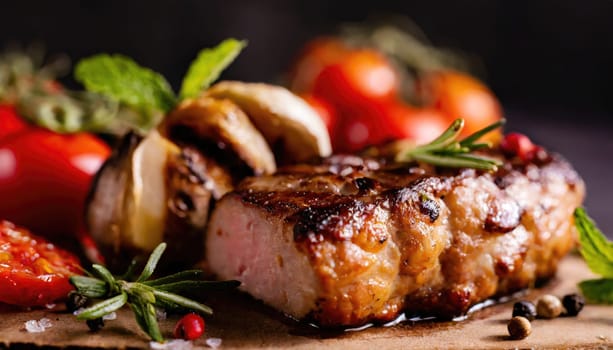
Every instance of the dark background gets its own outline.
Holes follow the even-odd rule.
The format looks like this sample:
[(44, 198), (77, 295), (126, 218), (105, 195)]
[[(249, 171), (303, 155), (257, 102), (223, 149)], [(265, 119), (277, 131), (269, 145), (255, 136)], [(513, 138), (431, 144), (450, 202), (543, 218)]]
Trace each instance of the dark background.
[(434, 44), (464, 51), (480, 57), (488, 84), (500, 98), (509, 121), (508, 130), (522, 131), (541, 143), (562, 153), (571, 160), (585, 179), (588, 187), (587, 208), (609, 235), (613, 237), (613, 206), (609, 200), (613, 195), (609, 180), (613, 178), (613, 13), (613, 0), (570, 1), (566, 0), (510, 1), (479, 0), (461, 1), (340, 1), (322, 0), (300, 1), (203, 1), (85, 1), (28, 1), (3, 2), (0, 23), (0, 44), (43, 42), (50, 53), (66, 53), (74, 60), (99, 52), (119, 52), (130, 56), (140, 63), (164, 74), (176, 88), (190, 61), (201, 48), (214, 45), (226, 37), (245, 38), (250, 44), (223, 77), (251, 81), (275, 81), (286, 68), (300, 46), (312, 36), (333, 32), (341, 22), (362, 21), (375, 14), (398, 14), (410, 16), (423, 30)]

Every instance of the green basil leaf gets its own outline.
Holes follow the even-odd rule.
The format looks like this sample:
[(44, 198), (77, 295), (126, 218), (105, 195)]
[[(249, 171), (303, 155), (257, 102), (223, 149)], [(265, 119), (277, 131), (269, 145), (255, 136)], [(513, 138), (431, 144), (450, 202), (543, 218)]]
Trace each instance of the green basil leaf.
[(164, 77), (154, 71), (140, 66), (134, 60), (122, 55), (99, 54), (82, 60), (77, 65), (75, 71), (75, 78), (84, 85), (87, 90), (107, 96), (147, 114), (152, 114), (154, 110), (165, 112), (170, 111), (176, 103), (176, 98), (170, 86)]
[(598, 279), (586, 280), (579, 283), (579, 286), (583, 294), (589, 302), (600, 303), (613, 304), (613, 279), (609, 278), (604, 279)]
[(608, 278), (613, 278), (613, 242), (609, 242), (602, 232), (598, 229), (593, 221), (589, 217), (583, 208), (577, 208), (574, 213), (575, 225), (579, 233), (580, 251), (588, 266), (593, 272)]
[(231, 64), (241, 51), (246, 45), (246, 41), (241, 41), (234, 39), (226, 39), (214, 48), (209, 48), (201, 50), (196, 58), (191, 64), (183, 80), (180, 92), (180, 99), (197, 97), (204, 89), (209, 87), (211, 83), (217, 80), (222, 71)]

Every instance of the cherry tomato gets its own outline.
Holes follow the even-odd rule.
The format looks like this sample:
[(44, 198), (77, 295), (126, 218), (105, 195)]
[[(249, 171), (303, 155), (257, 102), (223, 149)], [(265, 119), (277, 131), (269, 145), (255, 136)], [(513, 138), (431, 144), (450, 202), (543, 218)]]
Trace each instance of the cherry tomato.
[(85, 199), (93, 176), (111, 152), (107, 145), (92, 135), (86, 133), (66, 135), (56, 133), (40, 128), (33, 128), (0, 140), (0, 212), (0, 217), (14, 222), (47, 236), (68, 235), (75, 235), (82, 220)]
[(368, 146), (381, 143), (391, 138), (388, 127), (384, 121), (385, 116), (387, 112), (387, 103), (371, 103), (360, 106), (346, 107), (339, 111), (339, 116), (333, 132), (331, 134), (331, 140), (334, 152), (353, 152), (358, 151)]
[(516, 155), (521, 159), (526, 162), (532, 160), (539, 149), (539, 146), (533, 144), (531, 140), (525, 135), (520, 133), (508, 133), (504, 138), (500, 144), (501, 149), (507, 154), (512, 155)]
[[(458, 118), (464, 118), (465, 124), (462, 135), (466, 136), (495, 122), (502, 118), (502, 110), (498, 101), (491, 91), (483, 84), (474, 78), (462, 73), (451, 71), (439, 71), (427, 74), (418, 84), (422, 97), (432, 106), (440, 110), (449, 117), (449, 123)], [(501, 133), (498, 131), (487, 134), (483, 139), (495, 142), (500, 141)]]
[(317, 77), (314, 83), (313, 94), (329, 101), (337, 107), (346, 107), (359, 106), (376, 101), (382, 101), (397, 97), (399, 78), (391, 63), (381, 54), (375, 51), (366, 49), (359, 49), (345, 55), (342, 61), (326, 66)]
[(315, 110), (322, 120), (326, 126), (330, 135), (332, 134), (338, 122), (338, 118), (337, 113), (332, 105), (325, 100), (321, 98), (308, 94), (302, 94), (301, 97)]
[(31, 234), (23, 228), (19, 228), (7, 221), (0, 221), (0, 302), (23, 306), (41, 306), (66, 297), (69, 292), (73, 289), (68, 280), (71, 275), (78, 274), (82, 271), (77, 258), (70, 253), (59, 248), (41, 238)]
[(413, 140), (416, 144), (424, 144), (433, 140), (445, 131), (449, 127), (449, 123), (445, 115), (433, 108), (417, 108), (401, 103), (392, 103), (387, 106), (387, 112), (384, 118), (391, 137), (398, 139), (403, 139), (405, 138)]
[(0, 105), (0, 140), (7, 136), (24, 130), (30, 127), (29, 126), (28, 123), (23, 120), (17, 113), (13, 105)]
[(440, 111), (430, 108), (417, 108), (396, 100), (375, 103), (359, 108), (344, 111), (331, 138), (335, 152), (352, 152), (360, 150), (367, 146), (380, 144), (393, 139), (410, 139), (419, 144), (430, 142), (444, 132), (449, 125), (446, 117)]
[(316, 78), (325, 67), (331, 64), (338, 62), (350, 49), (339, 39), (332, 37), (319, 37), (306, 44), (298, 56), (289, 74), (290, 86), (291, 90), (297, 93), (303, 93), (312, 91), (313, 85)]
[(188, 313), (178, 321), (174, 329), (173, 334), (175, 338), (189, 340), (193, 340), (197, 339), (204, 334), (205, 330), (205, 324), (204, 319), (200, 316), (194, 313)]

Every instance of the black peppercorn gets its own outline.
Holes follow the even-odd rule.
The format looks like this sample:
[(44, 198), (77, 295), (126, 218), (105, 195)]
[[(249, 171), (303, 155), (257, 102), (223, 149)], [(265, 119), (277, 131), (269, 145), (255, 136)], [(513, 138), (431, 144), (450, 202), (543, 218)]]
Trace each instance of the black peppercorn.
[(88, 298), (74, 291), (71, 291), (68, 296), (68, 300), (66, 302), (66, 307), (69, 312), (73, 312), (83, 307), (87, 304), (88, 300)]
[(570, 316), (576, 316), (583, 308), (585, 304), (585, 299), (581, 296), (577, 294), (568, 294), (563, 297), (562, 303), (566, 311), (565, 315)]
[(532, 321), (536, 318), (537, 314), (536, 308), (534, 304), (528, 301), (522, 301), (516, 302), (513, 306), (513, 310), (512, 315), (513, 317), (518, 316), (524, 317), (530, 321)]
[(103, 328), (104, 326), (104, 322), (102, 318), (97, 318), (95, 319), (87, 320), (86, 323), (90, 330), (95, 332)]

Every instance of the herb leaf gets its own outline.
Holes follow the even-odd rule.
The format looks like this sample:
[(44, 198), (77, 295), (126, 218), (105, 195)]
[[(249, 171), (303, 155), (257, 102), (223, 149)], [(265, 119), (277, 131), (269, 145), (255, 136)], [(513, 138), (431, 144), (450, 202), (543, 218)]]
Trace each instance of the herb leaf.
[(107, 283), (101, 280), (94, 278), (83, 276), (75, 275), (70, 277), (70, 282), (78, 289), (80, 294), (88, 298), (101, 298), (107, 295), (109, 290)]
[(159, 342), (163, 342), (164, 340), (159, 327), (155, 314), (155, 310), (153, 305), (140, 302), (141, 301), (136, 301), (132, 303), (131, 302), (130, 306), (134, 313), (136, 317), (137, 323), (141, 329), (151, 337), (153, 341)]
[(577, 208), (574, 213), (575, 225), (579, 232), (580, 252), (589, 267), (593, 272), (608, 278), (613, 278), (613, 242), (609, 242), (603, 234), (589, 217), (583, 208)]
[(77, 319), (82, 320), (87, 320), (99, 318), (105, 315), (117, 310), (127, 303), (128, 298), (126, 293), (121, 293), (121, 294), (96, 304), (91, 307), (86, 309), (82, 312), (77, 315)]
[(116, 281), (110, 271), (103, 266), (97, 264), (93, 264), (92, 267), (101, 279), (106, 282), (110, 291), (116, 291), (117, 289)]
[(155, 300), (159, 300), (167, 304), (176, 305), (177, 308), (181, 308), (190, 309), (197, 311), (204, 314), (211, 314), (214, 312), (210, 307), (189, 299), (173, 293), (167, 292), (160, 290), (154, 290), (153, 293), (155, 297)]
[[(188, 270), (154, 280), (148, 280), (152, 275), (166, 247), (166, 243), (162, 243), (155, 248), (142, 272), (136, 281), (127, 281), (114, 276), (104, 267), (96, 264), (92, 266), (99, 278), (79, 276), (72, 276), (69, 281), (77, 288), (77, 293), (95, 299), (110, 298), (96, 304), (80, 313), (77, 318), (86, 320), (98, 318), (118, 309), (127, 303), (133, 311), (138, 325), (154, 340), (159, 342), (163, 340), (156, 318), (155, 306), (172, 311), (192, 310), (204, 314), (212, 314), (212, 308), (177, 294), (176, 293), (188, 290), (195, 290), (236, 287), (241, 283), (237, 281), (224, 281), (220, 282), (204, 281), (199, 278), (204, 274), (201, 270)], [(129, 271), (133, 268), (132, 264)], [(124, 275), (132, 275), (128, 273)]]
[(215, 81), (226, 67), (231, 64), (241, 51), (246, 45), (246, 41), (241, 41), (234, 39), (226, 39), (214, 48), (209, 48), (201, 50), (196, 58), (191, 64), (183, 80), (180, 92), (180, 98), (182, 99), (195, 97), (205, 89), (209, 87), (211, 83)]
[(143, 112), (147, 115), (151, 115), (153, 111), (167, 112), (173, 108), (176, 103), (176, 98), (169, 84), (163, 76), (149, 69), (140, 66), (133, 60), (125, 56), (117, 54), (113, 55), (100, 54), (81, 60), (77, 65), (75, 71), (75, 78), (85, 86), (87, 90), (108, 96), (118, 101)]
[(146, 280), (150, 278), (154, 271), (163, 253), (166, 248), (166, 243), (160, 243), (154, 250), (151, 254), (142, 272), (136, 281), (141, 282)]
[(579, 283), (579, 286), (584, 296), (589, 300), (596, 303), (602, 303), (613, 304), (613, 279), (609, 278), (604, 278), (600, 279), (596, 279), (586, 280)]
[(231, 280), (229, 281), (218, 282), (208, 281), (183, 281), (175, 282), (164, 284), (159, 284), (155, 285), (156, 289), (173, 293), (177, 293), (189, 291), (194, 292), (204, 290), (220, 290), (239, 287), (240, 282)]
[(199, 279), (203, 276), (203, 271), (198, 269), (191, 270), (187, 270), (176, 273), (171, 275), (156, 279), (152, 280), (144, 281), (143, 284), (151, 286), (157, 286), (171, 283), (184, 281), (188, 279), (195, 280)]
[(397, 154), (396, 161), (403, 162), (419, 161), (437, 166), (459, 168), (470, 168), (494, 171), (502, 164), (499, 160), (479, 155), (472, 154), (471, 152), (481, 149), (490, 147), (490, 143), (476, 143), (480, 138), (486, 134), (502, 126), (505, 121), (501, 120), (473, 133), (467, 137), (459, 141), (457, 139), (463, 128), (464, 124), (464, 119), (456, 119), (439, 137), (427, 144), (403, 150)]

